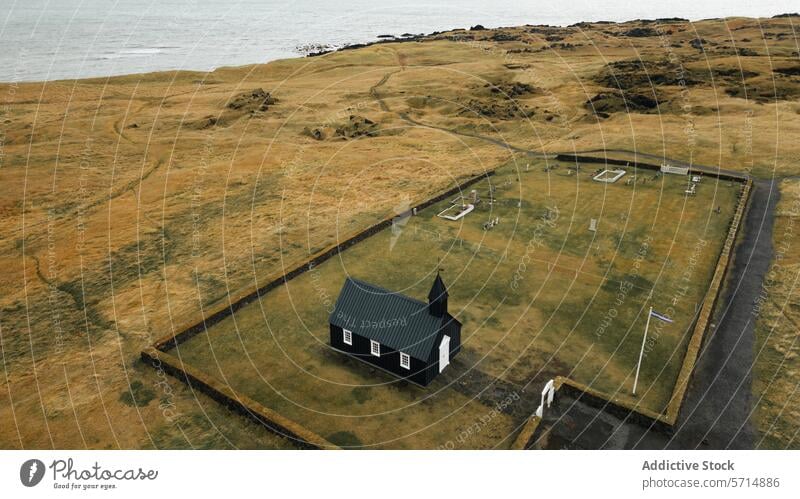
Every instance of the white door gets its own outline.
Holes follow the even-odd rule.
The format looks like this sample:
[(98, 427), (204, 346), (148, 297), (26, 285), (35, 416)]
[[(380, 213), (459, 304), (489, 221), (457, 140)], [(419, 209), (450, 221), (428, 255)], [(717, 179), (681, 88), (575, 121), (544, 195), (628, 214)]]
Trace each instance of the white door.
[(443, 338), (439, 348), (439, 372), (441, 373), (448, 364), (449, 366), (450, 340), (449, 336), (445, 335)]

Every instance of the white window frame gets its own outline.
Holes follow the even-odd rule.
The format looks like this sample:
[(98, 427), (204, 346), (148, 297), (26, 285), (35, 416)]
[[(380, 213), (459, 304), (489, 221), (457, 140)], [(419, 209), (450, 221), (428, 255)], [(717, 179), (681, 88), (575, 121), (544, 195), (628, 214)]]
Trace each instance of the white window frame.
[(400, 366), (406, 369), (410, 370), (410, 357), (407, 353), (400, 352)]
[(381, 357), (380, 356), (380, 343), (374, 340), (370, 340), (370, 351), (373, 356)]
[(344, 344), (352, 346), (353, 342), (352, 341), (352, 334), (351, 330), (343, 329), (343, 340)]

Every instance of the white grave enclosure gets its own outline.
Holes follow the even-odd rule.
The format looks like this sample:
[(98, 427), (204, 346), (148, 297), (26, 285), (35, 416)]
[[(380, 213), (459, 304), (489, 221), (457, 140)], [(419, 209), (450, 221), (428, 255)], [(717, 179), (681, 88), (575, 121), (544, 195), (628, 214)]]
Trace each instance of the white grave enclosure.
[(625, 170), (604, 170), (592, 179), (597, 182), (610, 183), (614, 183), (627, 173)]
[(474, 210), (474, 205), (470, 204), (465, 205), (454, 205), (447, 208), (441, 212), (437, 215), (438, 217), (453, 221), (456, 221), (462, 218), (472, 211)]

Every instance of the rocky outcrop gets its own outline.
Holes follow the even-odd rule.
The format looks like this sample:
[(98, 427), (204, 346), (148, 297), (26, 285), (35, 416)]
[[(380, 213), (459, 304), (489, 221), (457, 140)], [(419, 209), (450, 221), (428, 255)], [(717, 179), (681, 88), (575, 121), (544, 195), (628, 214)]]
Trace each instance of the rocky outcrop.
[(624, 36), (631, 37), (651, 37), (658, 36), (659, 32), (653, 28), (647, 27), (636, 27), (626, 31), (620, 33)]
[(350, 115), (346, 123), (336, 126), (322, 125), (315, 127), (305, 127), (303, 131), (304, 134), (316, 140), (323, 141), (333, 138), (346, 139), (350, 139), (362, 137), (374, 137), (380, 135), (380, 130), (378, 124), (368, 118), (357, 115)]
[(585, 103), (585, 107), (600, 117), (607, 117), (616, 112), (635, 112), (644, 113), (653, 111), (657, 109), (659, 102), (655, 98), (639, 93), (616, 91), (600, 92)]
[(492, 101), (489, 102), (475, 99), (466, 102), (465, 109), (459, 114), (466, 114), (473, 113), (484, 117), (496, 119), (507, 120), (518, 118), (526, 118), (534, 115), (535, 111), (513, 101), (514, 100)]
[(257, 89), (247, 92), (241, 94), (229, 101), (226, 107), (231, 110), (245, 111), (249, 111), (253, 112), (258, 111), (262, 112), (267, 110), (269, 106), (274, 104), (278, 101), (271, 96), (272, 95), (261, 88), (257, 88)]
[(536, 87), (524, 82), (509, 82), (511, 83), (486, 84), (485, 86), (489, 88), (491, 93), (498, 94), (508, 97), (515, 97), (536, 94), (537, 91)]
[(373, 137), (379, 135), (379, 129), (377, 123), (365, 117), (357, 115), (350, 115), (348, 121), (348, 122), (340, 126), (335, 129), (335, 135), (341, 137), (347, 138), (368, 137)]

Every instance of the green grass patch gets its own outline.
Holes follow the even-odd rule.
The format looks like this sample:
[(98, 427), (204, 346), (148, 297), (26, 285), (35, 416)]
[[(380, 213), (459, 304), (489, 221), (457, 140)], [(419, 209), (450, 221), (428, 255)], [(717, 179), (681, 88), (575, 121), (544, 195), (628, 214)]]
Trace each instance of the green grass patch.
[(130, 389), (121, 393), (119, 400), (126, 405), (133, 407), (146, 407), (155, 397), (155, 392), (150, 388), (144, 386), (142, 382), (137, 380), (135, 380), (130, 383)]

